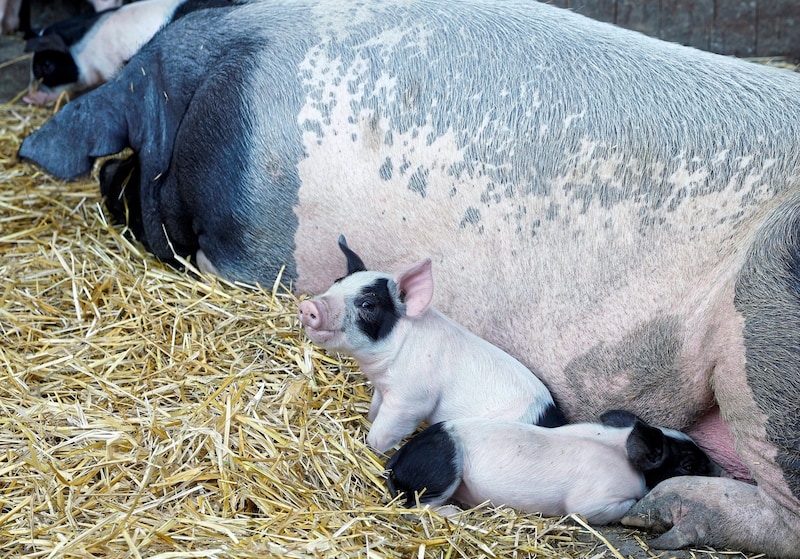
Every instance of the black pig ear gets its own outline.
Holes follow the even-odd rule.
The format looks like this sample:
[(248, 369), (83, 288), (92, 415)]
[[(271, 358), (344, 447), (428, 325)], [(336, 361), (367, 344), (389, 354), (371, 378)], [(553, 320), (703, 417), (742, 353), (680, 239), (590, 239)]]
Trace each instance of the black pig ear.
[(625, 410), (608, 410), (599, 416), (599, 420), (602, 425), (620, 428), (631, 427), (635, 425), (637, 421), (641, 421), (641, 419), (633, 413)]
[(662, 466), (668, 457), (668, 452), (665, 435), (660, 429), (651, 426), (637, 419), (626, 443), (626, 450), (631, 464), (638, 470), (642, 472), (648, 472)]
[(359, 256), (348, 247), (344, 235), (340, 235), (338, 241), (339, 247), (345, 255), (347, 259), (347, 275), (362, 271), (366, 271), (367, 269)]
[(30, 38), (26, 41), (24, 52), (28, 53), (49, 50), (65, 53), (69, 53), (69, 49), (61, 35), (54, 33), (50, 33), (43, 35), (37, 35)]

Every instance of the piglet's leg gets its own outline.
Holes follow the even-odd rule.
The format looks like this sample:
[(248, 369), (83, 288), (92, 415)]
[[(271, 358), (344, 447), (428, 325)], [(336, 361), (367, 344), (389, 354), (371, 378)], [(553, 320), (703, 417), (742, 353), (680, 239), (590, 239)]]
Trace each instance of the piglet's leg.
[(704, 545), (762, 552), (775, 557), (800, 557), (800, 536), (797, 516), (780, 505), (756, 486), (732, 479), (684, 476), (672, 478), (661, 483), (629, 510), (622, 520), (622, 524), (666, 532), (649, 543), (657, 549), (677, 549), (691, 545)]
[(370, 422), (374, 422), (379, 413), (381, 407), (382, 401), (382, 396), (379, 390), (374, 390), (367, 418)]
[(390, 406), (385, 400), (380, 407), (380, 413), (376, 415), (367, 437), (368, 444), (379, 452), (384, 452), (395, 446), (406, 436), (412, 433), (423, 418), (409, 410)]

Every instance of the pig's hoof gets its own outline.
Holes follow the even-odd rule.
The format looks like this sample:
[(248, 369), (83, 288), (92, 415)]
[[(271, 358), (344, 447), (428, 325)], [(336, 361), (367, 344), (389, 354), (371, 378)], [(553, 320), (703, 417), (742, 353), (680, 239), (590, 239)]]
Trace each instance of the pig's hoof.
[(455, 518), (464, 513), (464, 510), (456, 506), (451, 504), (443, 505), (434, 508), (435, 512), (440, 516), (444, 518)]
[(713, 533), (714, 519), (718, 516), (702, 502), (703, 494), (695, 491), (692, 484), (686, 484), (686, 480), (692, 478), (673, 478), (661, 483), (631, 508), (621, 520), (622, 524), (664, 533), (648, 543), (653, 547), (659, 549), (679, 549), (690, 545), (713, 544), (710, 537)]
[(196, 252), (196, 266), (202, 273), (215, 276), (221, 276), (217, 268), (209, 259), (201, 249)]

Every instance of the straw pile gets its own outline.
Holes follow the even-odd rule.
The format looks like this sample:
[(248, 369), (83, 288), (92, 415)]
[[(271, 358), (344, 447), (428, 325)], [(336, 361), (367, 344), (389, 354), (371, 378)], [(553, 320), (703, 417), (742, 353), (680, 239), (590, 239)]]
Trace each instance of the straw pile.
[[(551, 519), (488, 508), (447, 520), (426, 509), (404, 517), (406, 510), (388, 500), (382, 477), (384, 459), (365, 447), (370, 389), (353, 365), (323, 353), (304, 338), (295, 317), (297, 300), (284, 285), (257, 287), (231, 285), (195, 274), (176, 271), (152, 258), (123, 229), (108, 222), (95, 180), (66, 184), (49, 177), (35, 166), (15, 161), (20, 140), (45, 120), (46, 111), (0, 105), (0, 371), (0, 557), (343, 557), (623, 557), (617, 548), (577, 518)], [(628, 549), (636, 557), (654, 557), (635, 533), (617, 528), (610, 533)]]

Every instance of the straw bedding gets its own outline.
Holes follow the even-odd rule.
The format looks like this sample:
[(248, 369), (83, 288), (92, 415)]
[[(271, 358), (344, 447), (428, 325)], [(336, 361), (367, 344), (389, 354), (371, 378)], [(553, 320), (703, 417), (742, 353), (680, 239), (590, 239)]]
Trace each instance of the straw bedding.
[(0, 105), (0, 406), (0, 557), (380, 557), (622, 557), (622, 545), (627, 556), (652, 557), (640, 535), (618, 528), (600, 534), (577, 518), (547, 519), (502, 508), (471, 511), (459, 519), (444, 519), (429, 510), (408, 512), (388, 499), (381, 473), (385, 457), (375, 455), (365, 444), (370, 387), (352, 364), (321, 351), (304, 338), (296, 319), (296, 300), (287, 286), (235, 286), (163, 265), (146, 253), (124, 229), (108, 222), (95, 179), (66, 184), (51, 178), (32, 165), (15, 161), (20, 140), (48, 117), (47, 111)]

